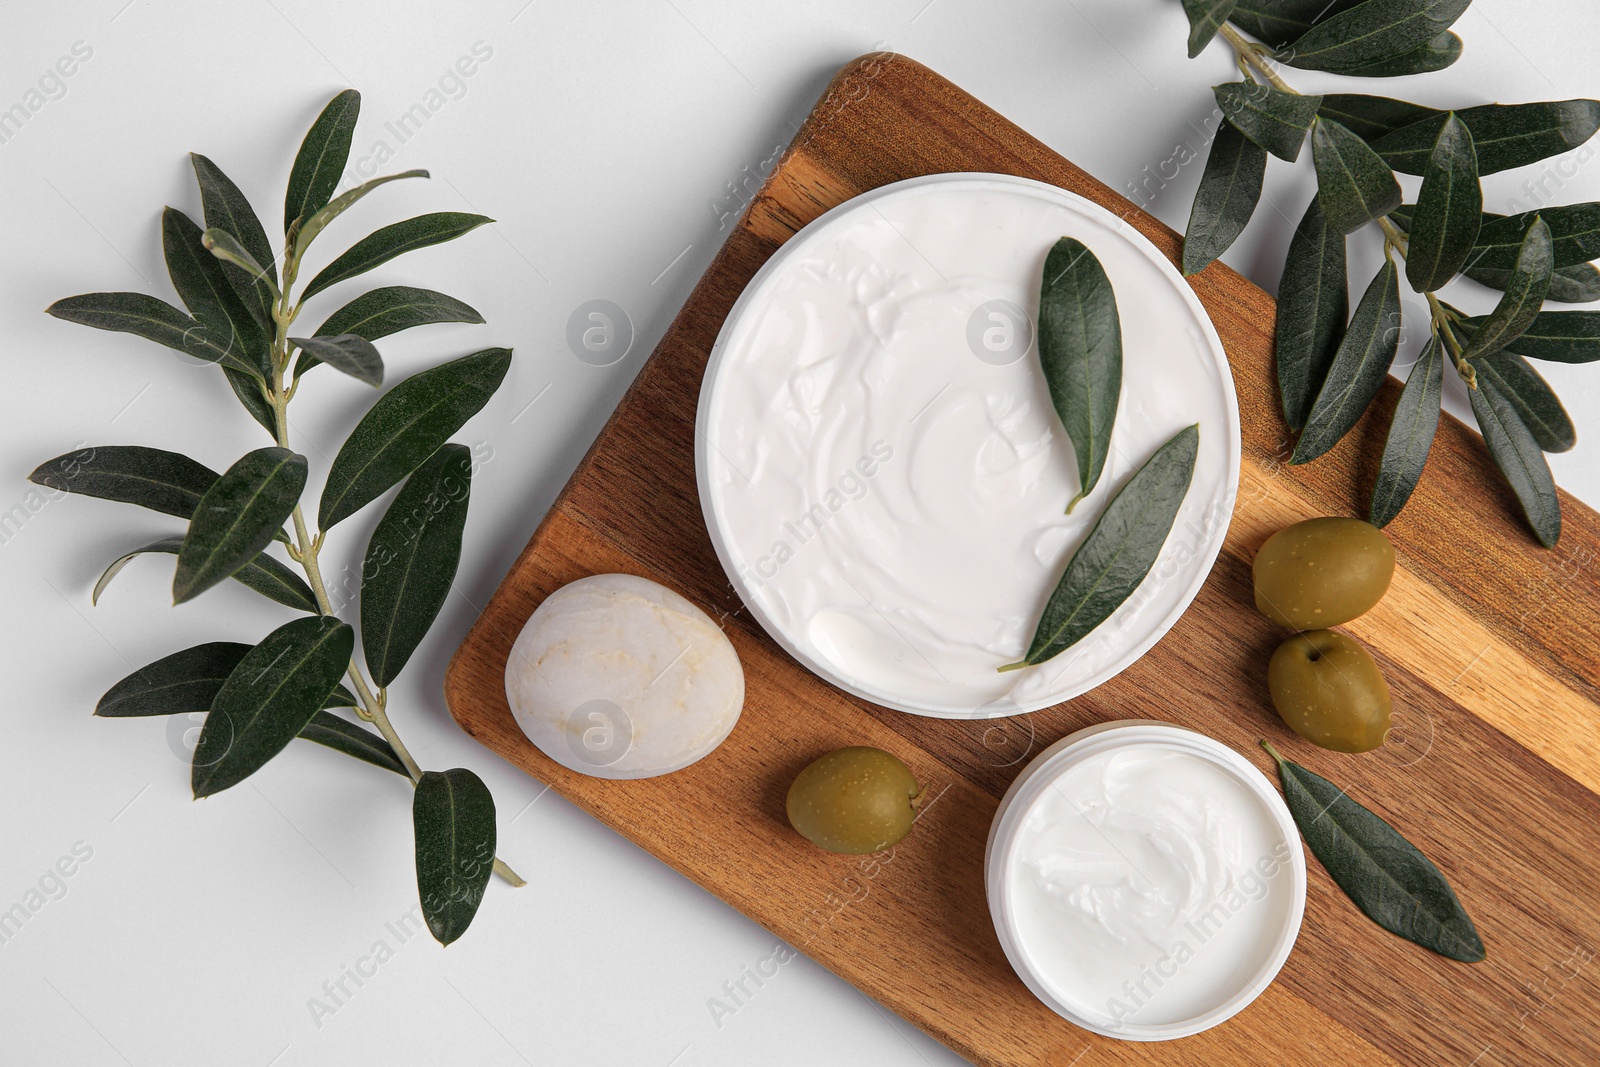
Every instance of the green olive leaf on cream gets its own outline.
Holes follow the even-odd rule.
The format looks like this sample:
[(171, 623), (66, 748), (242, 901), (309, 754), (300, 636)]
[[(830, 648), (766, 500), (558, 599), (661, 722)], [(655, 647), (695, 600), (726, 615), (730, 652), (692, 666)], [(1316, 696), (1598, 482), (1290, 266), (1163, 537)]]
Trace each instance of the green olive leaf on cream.
[(1308, 846), (1340, 888), (1364, 914), (1389, 931), (1444, 956), (1464, 962), (1479, 962), (1487, 956), (1482, 940), (1444, 875), (1427, 857), (1381, 817), (1350, 798), (1346, 791), (1303, 767), (1281, 757), (1268, 742), (1261, 743), (1277, 764), (1287, 805)]
[(1046, 257), (1041, 285), (1038, 352), (1053, 406), (1074, 446), (1081, 490), (1067, 506), (1067, 512), (1092, 491), (1103, 470), (1119, 399), (1122, 375), (1122, 343), (1120, 322), (1112, 286), (1096, 256), (1079, 241), (1063, 236)]
[(1068, 563), (1064, 573), (1046, 605), (1030, 647), (1022, 660), (999, 668), (1003, 672), (1036, 665), (1052, 658), (1078, 642), (1106, 619), (1134, 593), (1158, 558), (1191, 482), (1198, 449), (1198, 425), (1190, 425), (1163, 444), (1114, 497)]

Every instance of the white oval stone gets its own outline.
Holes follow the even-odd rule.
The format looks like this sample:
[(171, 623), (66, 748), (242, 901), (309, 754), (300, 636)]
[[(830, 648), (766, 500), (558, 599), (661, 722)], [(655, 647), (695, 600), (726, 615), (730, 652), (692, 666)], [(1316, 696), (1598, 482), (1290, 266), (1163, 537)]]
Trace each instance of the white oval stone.
[(604, 574), (579, 579), (550, 594), (529, 618), (513, 646), (506, 670), (507, 700), (524, 734), (550, 758), (575, 771), (612, 780), (651, 777), (685, 768), (713, 751), (732, 731), (744, 703), (744, 677), (736, 652), (719, 625), (691, 602), (660, 584), (630, 574)]

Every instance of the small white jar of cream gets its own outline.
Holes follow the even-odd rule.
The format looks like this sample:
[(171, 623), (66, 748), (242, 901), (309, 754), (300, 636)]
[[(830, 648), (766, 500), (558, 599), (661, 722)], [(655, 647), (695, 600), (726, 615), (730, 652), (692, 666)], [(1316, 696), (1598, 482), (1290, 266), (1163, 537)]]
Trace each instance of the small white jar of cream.
[(1018, 975), (1047, 1006), (1080, 1027), (1108, 1036), (1134, 1040), (1163, 1040), (1191, 1035), (1221, 1023), (1247, 1006), (1272, 982), (1293, 948), (1305, 908), (1306, 868), (1297, 828), (1274, 785), (1236, 751), (1193, 731), (1146, 719), (1099, 724), (1071, 735), (1042, 752), (1009, 788), (992, 823), (986, 857), (986, 891), (998, 938)]

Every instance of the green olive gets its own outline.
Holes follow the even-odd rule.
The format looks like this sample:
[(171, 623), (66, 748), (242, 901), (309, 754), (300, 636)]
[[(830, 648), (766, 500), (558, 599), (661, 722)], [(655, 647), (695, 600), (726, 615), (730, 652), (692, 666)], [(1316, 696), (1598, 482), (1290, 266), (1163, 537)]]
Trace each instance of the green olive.
[(1299, 631), (1341, 625), (1365, 613), (1381, 599), (1389, 587), (1395, 565), (1394, 548), (1381, 530), (1367, 522), (1355, 518), (1325, 517), (1298, 522), (1270, 536), (1255, 556), (1253, 574), (1256, 606), (1268, 618)]
[(788, 790), (786, 808), (789, 821), (797, 832), (823, 849), (844, 854), (871, 854), (899, 843), (911, 829), (921, 790), (910, 769), (894, 755), (874, 747), (856, 746), (836, 750), (818, 758), (801, 771)]
[(1304, 738), (1321, 747), (1342, 752), (1366, 752), (1382, 746), (1390, 730), (1392, 708), (1390, 694), (1379, 667), (1366, 649), (1348, 636), (1328, 630), (1316, 630), (1291, 636), (1272, 655), (1268, 669), (1268, 684), (1274, 706), (1287, 725)]

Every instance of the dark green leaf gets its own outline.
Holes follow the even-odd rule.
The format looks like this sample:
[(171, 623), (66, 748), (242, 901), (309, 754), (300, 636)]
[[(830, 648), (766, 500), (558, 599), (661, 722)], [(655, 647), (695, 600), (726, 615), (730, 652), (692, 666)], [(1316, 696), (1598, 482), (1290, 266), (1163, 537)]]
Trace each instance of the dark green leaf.
[(291, 170), (285, 204), (284, 227), (286, 234), (297, 220), (307, 219), (328, 203), (346, 165), (360, 106), (360, 94), (351, 88), (338, 94), (323, 108), (302, 143)]
[(1319, 115), (1339, 122), (1358, 136), (1370, 142), (1426, 118), (1443, 115), (1441, 111), (1420, 105), (1385, 97), (1360, 94), (1330, 94), (1322, 97)]
[(333, 285), (366, 272), (406, 252), (455, 239), (486, 223), (495, 221), (485, 216), (458, 212), (437, 212), (419, 216), (383, 227), (359, 241), (315, 276), (302, 292), (302, 300)]
[[(1473, 134), (1481, 174), (1486, 175), (1525, 166), (1578, 147), (1600, 129), (1600, 101), (1584, 99), (1508, 105), (1490, 104), (1463, 109), (1455, 113)], [(1418, 175), (1424, 169), (1443, 116), (1434, 115), (1375, 140), (1373, 147), (1395, 170)]]
[(1552, 240), (1549, 228), (1541, 219), (1536, 218), (1524, 239), (1512, 272), (1512, 279), (1493, 312), (1482, 320), (1474, 332), (1462, 356), (1465, 359), (1497, 352), (1513, 342), (1530, 326), (1539, 312), (1550, 283), (1552, 270)]
[(261, 553), (289, 517), (306, 483), (307, 463), (304, 457), (280, 447), (266, 447), (245, 454), (208, 489), (196, 508), (179, 553), (173, 587), (175, 603), (184, 602), (234, 574)]
[(1482, 198), (1472, 137), (1466, 126), (1452, 115), (1441, 127), (1411, 221), (1406, 260), (1407, 279), (1418, 293), (1434, 292), (1452, 279), (1466, 262), (1476, 243), (1482, 218)]
[(1560, 498), (1546, 459), (1533, 433), (1524, 425), (1514, 403), (1502, 393), (1491, 375), (1479, 375), (1477, 388), (1468, 390), (1472, 408), (1490, 455), (1507, 480), (1538, 540), (1546, 547), (1553, 547), (1559, 540), (1561, 529)]
[(1262, 743), (1278, 765), (1286, 803), (1308, 846), (1332, 878), (1359, 909), (1384, 929), (1451, 959), (1474, 963), (1485, 958), (1484, 946), (1472, 922), (1439, 869), (1385, 820), (1349, 797), (1346, 791), (1299, 765), (1283, 759), (1269, 744)]
[(262, 391), (262, 383), (257, 379), (238, 371), (224, 367), (223, 371), (231, 388), (250, 415), (256, 421), (276, 440), (276, 422), (274, 410)]
[(216, 694), (251, 646), (234, 642), (210, 642), (179, 651), (145, 666), (116, 683), (98, 702), (94, 715), (106, 717), (151, 716), (208, 711)]
[(470, 771), (458, 768), (442, 772), (425, 771), (415, 787), (413, 808), (418, 888), (423, 913), (431, 933), (441, 944), (448, 945), (464, 934), (478, 909), (492, 870), (497, 838), (493, 797), (482, 781)]
[(1419, 481), (1437, 429), (1441, 407), (1444, 356), (1440, 339), (1435, 335), (1429, 339), (1407, 379), (1392, 418), (1370, 507), (1369, 522), (1382, 528), (1395, 518), (1404, 507)]
[(1275, 49), (1296, 40), (1315, 24), (1356, 5), (1361, 0), (1239, 0), (1229, 18), (1234, 25)]
[(1230, 15), (1237, 0), (1183, 0), (1183, 7), (1190, 23), (1190, 31), (1188, 39), (1188, 58), (1195, 58), (1212, 39)]
[(1260, 197), (1268, 154), (1225, 119), (1220, 123), (1204, 168), (1191, 212), (1182, 250), (1183, 272), (1187, 275), (1198, 273), (1224, 252), (1247, 225)]
[(1600, 255), (1600, 203), (1588, 202), (1505, 216), (1486, 216), (1472, 254), (1471, 267), (1479, 269), (1512, 270), (1524, 240), (1535, 219), (1542, 219), (1549, 228), (1552, 240), (1552, 264), (1557, 268), (1583, 264)]
[(1397, 267), (1387, 260), (1366, 290), (1356, 308), (1347, 331), (1337, 351), (1327, 377), (1316, 398), (1290, 461), (1293, 465), (1308, 462), (1326, 453), (1354, 426), (1382, 386), (1398, 348), (1402, 326)]
[(264, 329), (272, 329), (272, 292), (277, 280), (273, 250), (262, 225), (247, 199), (234, 183), (208, 157), (192, 152), (190, 158), (199, 185), (207, 228), (218, 228), (233, 235), (255, 261), (267, 269), (267, 277), (256, 279), (243, 269), (224, 262), (223, 271), (230, 284)]
[(299, 733), (299, 737), (315, 742), (358, 759), (409, 778), (409, 773), (387, 741), (380, 735), (327, 711), (319, 710)]
[(430, 176), (427, 170), (415, 169), (372, 179), (336, 197), (305, 220), (296, 234), (294, 243), (296, 259), (309, 246), (325, 227), (350, 207), (376, 189), (392, 181), (415, 177), (426, 178)]
[(1451, 32), (1446, 32), (1407, 52), (1342, 71), (1346, 76), (1377, 78), (1409, 76), (1441, 70), (1454, 64), (1462, 55), (1464, 48), (1461, 38)]
[(1509, 402), (1523, 424), (1531, 433), (1542, 451), (1558, 453), (1571, 450), (1576, 442), (1576, 430), (1567, 412), (1550, 386), (1520, 355), (1504, 351), (1472, 361), (1479, 383), (1489, 379), (1497, 392)]
[(28, 480), (57, 490), (133, 504), (186, 519), (192, 517), (201, 499), (220, 477), (217, 472), (181, 454), (142, 446), (97, 446), (73, 451), (43, 463), (30, 474)]
[[(373, 290), (353, 300), (332, 314), (316, 332), (316, 336), (357, 335), (371, 342), (414, 326), (446, 322), (483, 323), (483, 318), (476, 310), (458, 300), (432, 290), (402, 286), (389, 286)], [(303, 351), (296, 361), (295, 372), (297, 376), (317, 365), (318, 360)]]
[(261, 368), (243, 359), (229, 347), (229, 335), (217, 334), (175, 307), (157, 298), (140, 293), (118, 292), (79, 295), (57, 301), (45, 310), (54, 317), (104, 330), (135, 334), (205, 362), (218, 363), (257, 377)]
[[(99, 701), (94, 714), (104, 717), (152, 716), (207, 712), (225, 681), (252, 646), (235, 642), (211, 642), (180, 651), (145, 666), (116, 683)], [(324, 702), (323, 707), (350, 707), (355, 705), (355, 697), (341, 685), (337, 685)]]
[(1035, 665), (1055, 657), (1093, 631), (1136, 591), (1160, 555), (1190, 484), (1198, 448), (1198, 426), (1183, 429), (1157, 450), (1114, 497), (1069, 562), (1062, 577), (1047, 603), (1030, 646), (1022, 661), (999, 668), (1004, 671)]
[[(1600, 360), (1600, 312), (1549, 311), (1539, 313), (1528, 328), (1513, 343), (1515, 352), (1527, 358), (1566, 363), (1583, 363)], [(1482, 316), (1466, 320), (1468, 327), (1475, 332), (1484, 323)]]
[(1254, 143), (1279, 157), (1292, 162), (1298, 155), (1322, 100), (1320, 96), (1284, 92), (1269, 85), (1242, 81), (1213, 87), (1214, 96), (1228, 121)]
[[(234, 235), (222, 229), (213, 227), (205, 230), (202, 235), (202, 247), (220, 264), (243, 273), (245, 279), (254, 287), (258, 286), (265, 291), (264, 295), (274, 305), (280, 296), (277, 287), (270, 277), (270, 264), (261, 264)], [(270, 327), (275, 331), (275, 319)]]
[(1345, 236), (1325, 224), (1318, 197), (1314, 196), (1292, 237), (1279, 287), (1276, 338), (1277, 373), (1286, 422), (1293, 431), (1301, 430), (1331, 366), (1349, 317)]
[(356, 426), (333, 460), (319, 505), (319, 527), (326, 530), (367, 504), (414, 471), (472, 416), (482, 408), (501, 383), (510, 365), (511, 350), (496, 347), (466, 356), (407, 378), (381, 397)]
[[(1510, 265), (1535, 214), (1531, 212), (1518, 217), (1517, 225), (1500, 232), (1490, 226), (1508, 217), (1485, 212), (1472, 256), (1461, 273), (1481, 284), (1503, 291), (1511, 280)], [(1588, 262), (1575, 262), (1555, 269), (1546, 299), (1564, 303), (1589, 303), (1600, 299), (1600, 271)], [(1586, 232), (1582, 214), (1558, 207), (1544, 211), (1545, 223), (1551, 224), (1556, 259), (1581, 254), (1583, 245), (1593, 241), (1600, 249), (1600, 231)], [(1390, 213), (1390, 218), (1403, 229), (1409, 230), (1413, 206), (1403, 205)], [(1565, 229), (1576, 227), (1576, 235), (1563, 238), (1558, 235), (1558, 227)], [(1486, 245), (1484, 234), (1487, 229), (1493, 245)], [(1571, 205), (1575, 208), (1589, 209), (1592, 205)], [(1600, 213), (1592, 221), (1600, 227)]]
[(325, 363), (372, 386), (381, 385), (384, 369), (380, 354), (371, 342), (354, 333), (332, 336), (320, 336), (309, 338), (288, 338), (290, 342), (318, 363)]
[(461, 444), (445, 444), (412, 474), (372, 533), (361, 571), (361, 616), (363, 652), (375, 685), (387, 688), (405, 665), (436, 618), (446, 600), (459, 562), (470, 489), (472, 467), (470, 450)]
[(1470, 0), (1367, 0), (1318, 23), (1283, 49), (1283, 60), (1292, 66), (1347, 74), (1411, 52), (1446, 32), (1470, 4)]
[[(319, 610), (312, 589), (297, 575), (279, 560), (264, 553), (253, 558), (231, 576), (242, 584), (283, 605), (316, 614)], [(179, 554), (183, 538), (173, 537), (159, 540), (123, 555), (106, 568), (92, 590), (91, 603), (96, 603), (104, 588), (138, 555), (149, 553)]]
[(1056, 411), (1074, 446), (1081, 489), (1067, 506), (1068, 512), (1094, 488), (1104, 467), (1121, 387), (1122, 349), (1120, 323), (1114, 293), (1100, 262), (1086, 246), (1074, 239), (1063, 237), (1054, 245), (1046, 259), (1041, 286), (1038, 347), (1042, 370)]
[(320, 336), (355, 334), (371, 342), (414, 326), (448, 322), (483, 323), (483, 318), (476, 310), (456, 299), (432, 290), (403, 286), (377, 288), (356, 298), (332, 314), (315, 333)]
[[(1587, 262), (1558, 268), (1553, 272), (1550, 287), (1545, 300), (1569, 304), (1590, 303), (1600, 299), (1600, 271)], [(1465, 276), (1489, 287), (1503, 291), (1511, 280), (1511, 271), (1468, 264), (1463, 272)]]
[(265, 764), (301, 732), (333, 691), (350, 662), (355, 636), (349, 626), (329, 616), (299, 618), (273, 631), (242, 658), (215, 696), (193, 755), (191, 785), (196, 798), (212, 795), (240, 782)]
[(1401, 191), (1389, 167), (1357, 136), (1335, 120), (1319, 117), (1312, 126), (1313, 159), (1317, 176), (1319, 195), (1328, 224), (1344, 235), (1396, 209), (1402, 202)]
[(174, 288), (194, 318), (206, 328), (210, 337), (214, 338), (242, 361), (251, 364), (264, 377), (270, 374), (270, 340), (264, 329), (238, 296), (224, 274), (223, 265), (204, 245), (201, 228), (181, 212), (168, 206), (162, 216), (163, 251), (170, 278)]

